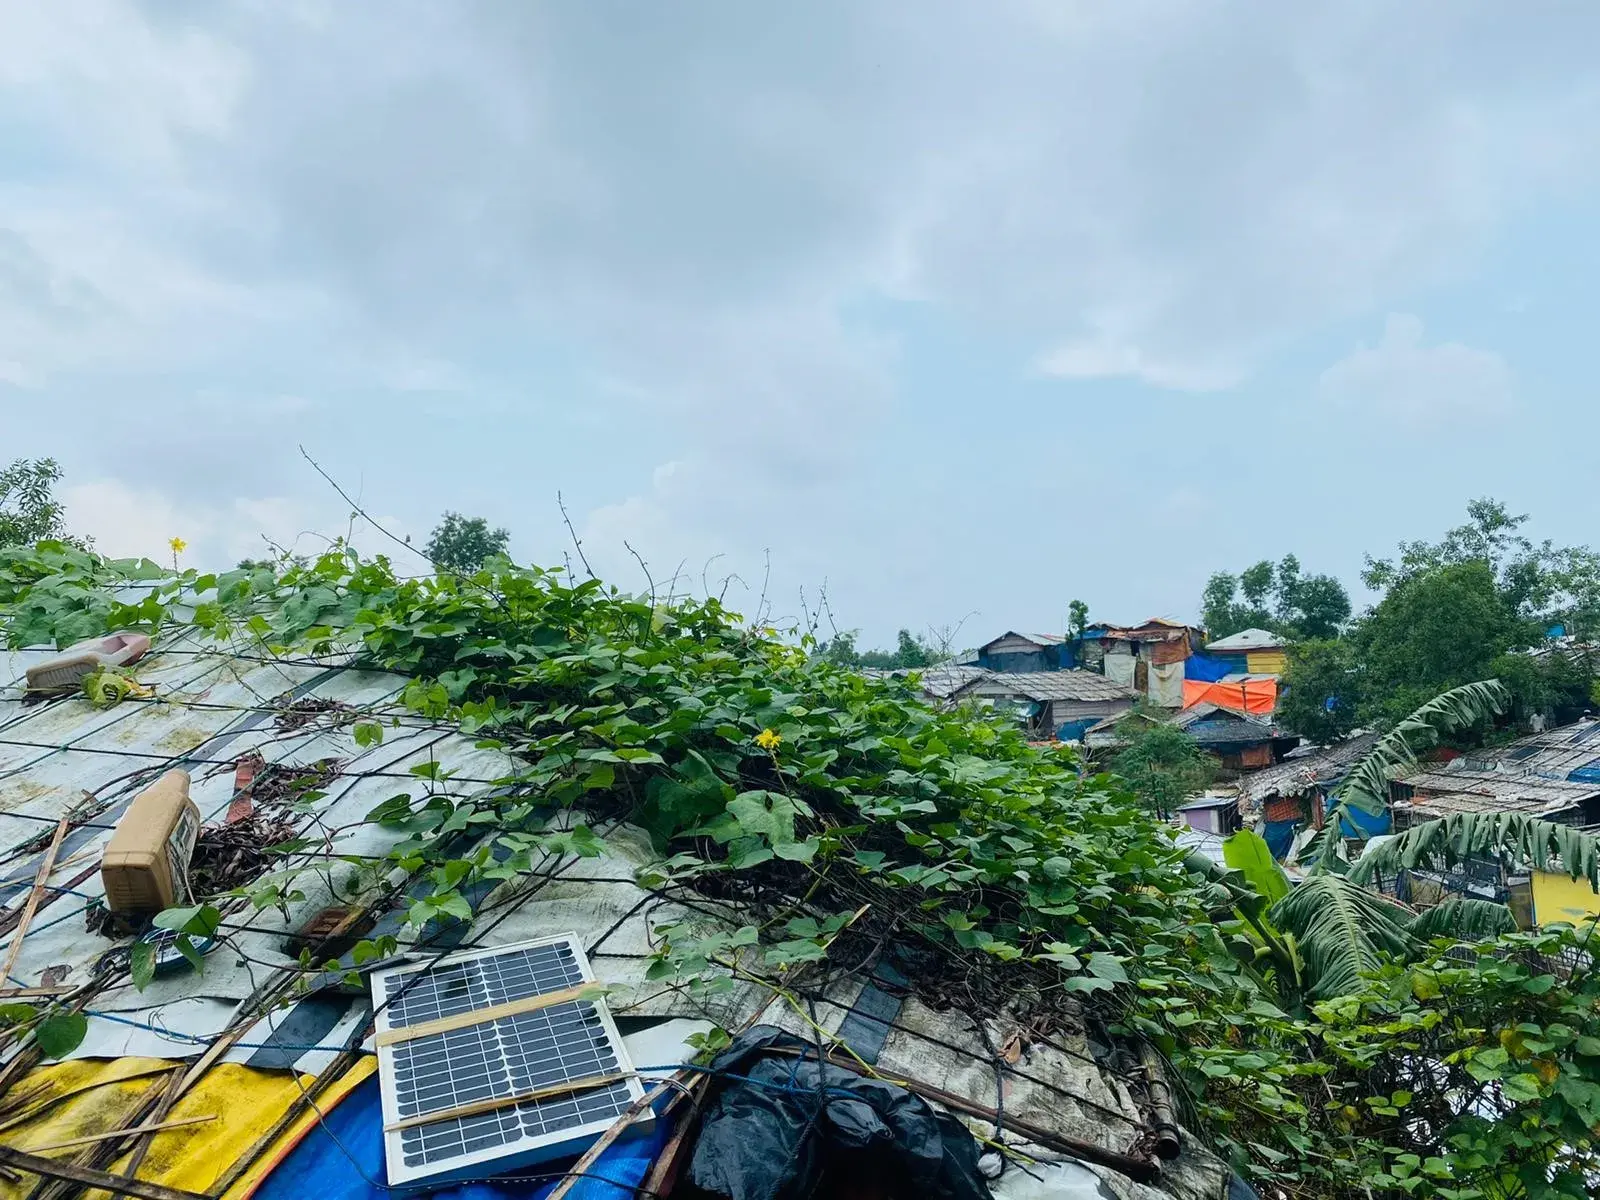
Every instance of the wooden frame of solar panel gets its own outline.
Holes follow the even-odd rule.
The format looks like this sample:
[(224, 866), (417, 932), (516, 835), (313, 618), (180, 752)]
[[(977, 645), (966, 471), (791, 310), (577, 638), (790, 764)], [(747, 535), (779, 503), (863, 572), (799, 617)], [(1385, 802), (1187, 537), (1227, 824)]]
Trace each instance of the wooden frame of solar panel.
[[(565, 934), (373, 972), (372, 978), (388, 1184), (486, 1178), (583, 1151), (644, 1093), (604, 999), (573, 998), (513, 1015), (387, 1044), (384, 1034), (571, 990), (596, 982), (578, 936)], [(615, 1082), (398, 1129), (391, 1127), (427, 1115), (573, 1083), (621, 1075)], [(628, 1132), (647, 1132), (654, 1118), (646, 1109)]]

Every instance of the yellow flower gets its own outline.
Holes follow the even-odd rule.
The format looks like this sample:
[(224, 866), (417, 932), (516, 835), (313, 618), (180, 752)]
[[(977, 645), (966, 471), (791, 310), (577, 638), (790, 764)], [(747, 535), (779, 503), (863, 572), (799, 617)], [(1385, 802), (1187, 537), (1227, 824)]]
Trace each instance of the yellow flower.
[(169, 540), (169, 546), (175, 556), (182, 553), (187, 549), (187, 543), (182, 537), (174, 537)]
[(781, 736), (770, 728), (765, 728), (755, 738), (756, 744), (767, 751), (774, 751), (781, 743)]

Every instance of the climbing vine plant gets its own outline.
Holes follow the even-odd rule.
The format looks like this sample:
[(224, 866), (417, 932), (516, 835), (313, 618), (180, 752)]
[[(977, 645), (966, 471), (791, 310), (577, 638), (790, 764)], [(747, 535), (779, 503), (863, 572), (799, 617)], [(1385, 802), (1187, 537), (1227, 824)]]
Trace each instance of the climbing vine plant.
[[(1070, 750), (1032, 748), (1015, 726), (971, 712), (929, 709), (913, 683), (867, 679), (809, 655), (807, 641), (748, 626), (714, 599), (660, 600), (497, 560), (473, 575), (402, 580), (387, 563), (338, 547), (315, 561), (208, 576), (107, 561), (58, 544), (0, 555), (0, 622), (11, 644), (76, 638), (116, 628), (194, 627), (267, 653), (353, 650), (366, 663), (410, 676), (401, 698), (406, 712), (453, 725), (517, 764), (497, 786), (469, 791), (432, 762), (414, 768), (417, 780), (367, 815), (398, 835), (387, 864), (426, 884), (405, 899), (412, 926), (471, 918), (468, 885), (521, 878), (547, 855), (600, 854), (603, 822), (626, 820), (647, 829), (661, 855), (644, 885), (668, 893), (740, 898), (750, 923), (713, 932), (681, 925), (663, 929), (652, 977), (709, 989), (739, 973), (781, 983), (799, 964), (858, 964), (889, 943), (907, 948), (924, 999), (988, 1014), (1008, 1008), (1046, 1035), (1089, 1012), (1116, 1032), (1150, 1039), (1175, 1065), (1190, 1123), (1255, 1178), (1293, 1195), (1532, 1196), (1585, 1194), (1600, 1115), (1600, 1027), (1592, 975), (1568, 982), (1535, 965), (1576, 944), (1573, 932), (1503, 937), (1466, 965), (1446, 956), (1387, 967), (1352, 996), (1290, 1012), (1257, 970), (1259, 931), (1239, 920), (1238, 891), (1189, 870), (1169, 835), (1114, 778), (1088, 775)], [(280, 872), (246, 889), (259, 905), (283, 903), (295, 882)], [(216, 927), (216, 907), (207, 903), (164, 919), (198, 934)], [(386, 737), (382, 720), (362, 720), (353, 731), (362, 746)], [(1463, 1079), (1482, 1093), (1463, 1105)]]

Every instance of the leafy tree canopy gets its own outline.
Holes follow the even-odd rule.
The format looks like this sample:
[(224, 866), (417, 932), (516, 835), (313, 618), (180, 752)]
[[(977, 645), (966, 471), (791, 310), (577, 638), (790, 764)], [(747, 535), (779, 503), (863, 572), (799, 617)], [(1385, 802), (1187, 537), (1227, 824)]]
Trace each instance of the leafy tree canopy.
[(896, 648), (892, 650), (859, 650), (857, 644), (859, 630), (841, 631), (820, 648), (819, 655), (836, 665), (850, 668), (901, 669), (929, 666), (940, 659), (937, 651), (924, 639), (903, 628), (898, 631)]
[(18, 458), (0, 470), (0, 548), (33, 544), (48, 539), (74, 541), (67, 536), (64, 516), (64, 507), (54, 494), (55, 486), (63, 476), (59, 466), (53, 458), (28, 459)]
[(1183, 731), (1165, 722), (1148, 722), (1136, 715), (1128, 719), (1143, 727), (1113, 760), (1112, 767), (1162, 818), (1166, 818), (1189, 797), (1203, 790), (1215, 777), (1216, 761), (1199, 748), (1195, 740)]
[(448, 510), (433, 531), (424, 551), (436, 569), (467, 575), (479, 570), (490, 557), (506, 555), (509, 545), (509, 532), (503, 528), (491, 529), (485, 519), (480, 517), (469, 518)]
[(1322, 639), (1336, 636), (1350, 616), (1352, 606), (1343, 585), (1329, 574), (1304, 575), (1298, 557), (1289, 553), (1276, 565), (1264, 559), (1236, 575), (1217, 571), (1209, 579), (1201, 598), (1202, 619), (1213, 640), (1251, 628), (1262, 628), (1292, 639)]

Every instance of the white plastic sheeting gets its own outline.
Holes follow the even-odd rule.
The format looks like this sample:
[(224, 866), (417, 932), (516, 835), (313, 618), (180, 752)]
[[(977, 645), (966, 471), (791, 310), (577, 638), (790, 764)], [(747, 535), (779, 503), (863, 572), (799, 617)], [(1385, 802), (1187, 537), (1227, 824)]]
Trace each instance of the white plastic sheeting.
[(1183, 702), (1184, 662), (1149, 665), (1149, 702), (1156, 706), (1170, 708), (1182, 708)]

